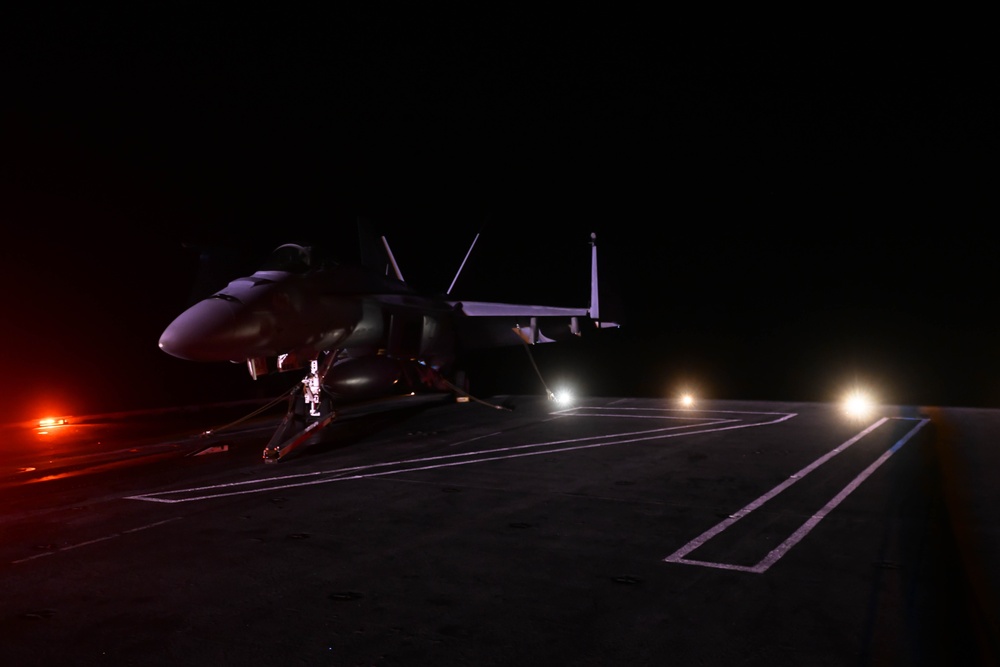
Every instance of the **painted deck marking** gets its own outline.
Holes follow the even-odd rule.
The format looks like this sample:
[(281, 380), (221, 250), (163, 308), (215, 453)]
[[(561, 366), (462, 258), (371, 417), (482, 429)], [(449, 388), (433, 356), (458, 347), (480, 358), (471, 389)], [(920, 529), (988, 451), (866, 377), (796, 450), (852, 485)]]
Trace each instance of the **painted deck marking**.
[(750, 566), (685, 559), (685, 555), (695, 550), (774, 497), (802, 478), (888, 421), (888, 418), (882, 418), (787, 479), (725, 520), (714, 526), (664, 559), (668, 562), (756, 573), (762, 573), (766, 571), (806, 535), (831, 511), (838, 505), (893, 454), (897, 451), (930, 420), (922, 419), (897, 442), (857, 476), (842, 490), (790, 536), (755, 565)]
[(13, 564), (18, 564), (64, 552), (117, 538), (129, 534), (138, 532), (162, 525), (174, 521), (178, 520), (182, 517), (176, 517), (169, 519), (126, 530), (102, 537), (89, 540), (55, 549), (10, 562)]
[[(409, 472), (488, 462), (529, 456), (544, 455), (712, 432), (777, 424), (794, 417), (797, 413), (729, 412), (723, 414), (736, 415), (745, 414), (772, 418), (764, 421), (746, 422), (735, 417), (727, 418), (698, 417), (699, 410), (664, 410), (660, 413), (683, 413), (683, 416), (661, 414), (659, 418), (699, 422), (694, 424), (675, 425), (616, 434), (583, 437), (428, 457), (409, 459), (309, 473), (261, 478), (223, 484), (197, 487), (130, 496), (125, 499), (172, 504), (321, 484), (386, 476)], [(562, 416), (602, 417), (621, 417), (623, 408), (606, 409), (576, 408), (552, 413)], [(714, 413), (716, 411), (704, 411), (700, 414)], [(635, 411), (626, 416), (635, 416)]]

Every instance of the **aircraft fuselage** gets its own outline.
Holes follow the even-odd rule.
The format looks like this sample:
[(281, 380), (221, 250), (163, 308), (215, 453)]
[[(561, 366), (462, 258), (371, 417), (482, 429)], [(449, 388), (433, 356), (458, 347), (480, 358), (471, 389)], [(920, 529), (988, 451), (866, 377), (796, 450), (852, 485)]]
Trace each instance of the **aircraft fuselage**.
[(250, 276), (234, 280), (217, 293), (195, 304), (179, 315), (161, 334), (160, 349), (182, 359), (206, 362), (229, 361), (240, 362), (286, 355), (307, 359), (327, 350), (344, 348), (349, 354), (380, 353), (393, 357), (420, 358), (436, 366), (448, 365), (454, 358), (453, 308), (448, 302), (417, 294), (404, 284), (388, 278), (372, 277), (350, 267), (336, 267), (303, 274), (263, 269)]

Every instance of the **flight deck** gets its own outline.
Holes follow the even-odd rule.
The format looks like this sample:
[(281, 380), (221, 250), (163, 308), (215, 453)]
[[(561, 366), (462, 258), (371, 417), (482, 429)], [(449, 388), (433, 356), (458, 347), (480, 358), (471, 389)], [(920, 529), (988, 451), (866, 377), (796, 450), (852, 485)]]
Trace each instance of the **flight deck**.
[(481, 403), (423, 400), (345, 413), (318, 441), (278, 464), (263, 463), (261, 452), (278, 418), (272, 414), (239, 421), (244, 406), (72, 420), (49, 429), (9, 426), (3, 432), (8, 456), (0, 472), (0, 575), (5, 593), (0, 604), (0, 656), (6, 664), (87, 664), (576, 665), (636, 664), (873, 665), (997, 665), (1000, 492), (991, 480), (1000, 458), (989, 434), (1000, 428), (1000, 410), (883, 406), (861, 419), (836, 404), (710, 401), (685, 406), (671, 400), (589, 397), (564, 406), (540, 396), (500, 396)]

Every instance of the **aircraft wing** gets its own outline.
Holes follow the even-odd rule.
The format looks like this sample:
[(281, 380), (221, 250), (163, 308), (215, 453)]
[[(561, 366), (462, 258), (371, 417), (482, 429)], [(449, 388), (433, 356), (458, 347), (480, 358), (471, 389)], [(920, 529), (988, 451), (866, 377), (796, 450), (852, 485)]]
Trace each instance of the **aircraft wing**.
[(452, 306), (457, 308), (466, 315), (474, 317), (490, 316), (529, 317), (589, 317), (589, 310), (582, 308), (554, 307), (549, 306), (514, 304), (491, 302), (463, 301), (452, 302)]
[(580, 319), (590, 320), (595, 328), (618, 328), (618, 323), (602, 321), (599, 313), (596, 235), (591, 234), (591, 297), (589, 308), (578, 308), (477, 301), (453, 301), (449, 302), (456, 311), (466, 316), (459, 319), (460, 336), (467, 347), (486, 347), (507, 345), (522, 341), (528, 344), (554, 342), (581, 335)]
[(456, 301), (451, 304), (463, 316), (456, 321), (463, 345), (468, 348), (497, 347), (516, 344), (522, 342), (529, 344), (556, 342), (581, 335), (581, 320), (593, 321), (593, 325), (598, 328), (618, 327), (616, 323), (599, 322), (593, 319), (588, 309), (550, 306), (468, 301)]

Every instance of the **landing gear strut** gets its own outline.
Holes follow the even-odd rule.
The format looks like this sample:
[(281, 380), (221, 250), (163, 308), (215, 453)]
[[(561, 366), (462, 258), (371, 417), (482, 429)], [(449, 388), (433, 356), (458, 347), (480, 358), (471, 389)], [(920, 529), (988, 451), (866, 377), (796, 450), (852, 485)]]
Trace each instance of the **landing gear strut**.
[(265, 463), (276, 463), (296, 450), (333, 421), (337, 417), (330, 397), (323, 388), (323, 380), (337, 354), (330, 354), (322, 365), (315, 359), (310, 362), (310, 373), (303, 378), (300, 385), (290, 394), (288, 412), (264, 449), (262, 458)]

